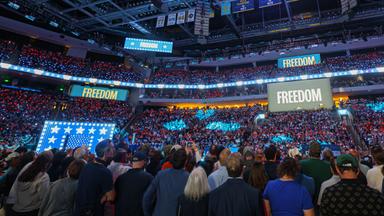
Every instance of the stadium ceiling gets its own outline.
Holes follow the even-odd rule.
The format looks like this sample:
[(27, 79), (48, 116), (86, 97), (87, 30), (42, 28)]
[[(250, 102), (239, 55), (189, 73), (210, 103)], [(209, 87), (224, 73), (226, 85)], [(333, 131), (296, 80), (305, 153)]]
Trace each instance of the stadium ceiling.
[[(190, 46), (200, 41), (193, 33), (194, 23), (188, 23), (156, 28), (157, 16), (195, 8), (198, 0), (60, 0), (11, 0), (1, 2), (1, 9), (25, 18), (28, 15), (37, 18), (33, 21), (23, 19), (27, 22), (46, 27), (85, 39), (90, 39), (107, 43), (122, 43), (124, 37), (136, 37), (152, 39), (175, 41), (175, 47)], [(212, 39), (221, 38), (217, 42), (232, 41), (244, 37), (250, 29), (257, 31), (265, 29), (267, 24), (282, 23), (292, 28), (295, 21), (312, 17), (321, 19), (325, 13), (340, 12), (340, 0), (298, 0), (290, 1), (284, 0), (282, 4), (259, 9), (258, 0), (255, 0), (255, 10), (223, 16), (220, 13), (220, 0), (211, 0), (211, 6), (216, 16), (210, 19), (210, 36), (204, 39)], [(360, 3), (377, 4), (375, 0), (361, 0)], [(11, 2), (20, 5), (18, 9), (10, 7)]]

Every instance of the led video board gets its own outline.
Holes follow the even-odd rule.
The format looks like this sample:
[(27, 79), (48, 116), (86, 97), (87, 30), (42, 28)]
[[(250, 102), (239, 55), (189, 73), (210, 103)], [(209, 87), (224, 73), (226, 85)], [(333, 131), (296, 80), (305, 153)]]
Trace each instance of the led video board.
[(278, 61), (278, 68), (285, 68), (298, 67), (314, 65), (319, 64), (321, 63), (321, 59), (320, 54), (310, 54), (312, 55), (294, 56), (295, 57), (279, 58)]
[(259, 8), (267, 7), (279, 4), (281, 4), (281, 0), (259, 0)]
[(332, 93), (329, 79), (316, 79), (318, 80), (296, 81), (292, 82), (276, 83), (267, 85), (268, 93), (268, 106), (270, 112), (281, 112), (285, 111), (306, 110), (314, 110), (322, 108), (329, 109), (333, 107)]
[(105, 123), (81, 122), (74, 122), (52, 121), (45, 121), (44, 125), (37, 147), (36, 151), (39, 153), (47, 150), (55, 148), (63, 150), (68, 149), (73, 149), (80, 146), (84, 145), (88, 147), (91, 152), (94, 153), (96, 145), (100, 142), (106, 139), (112, 139), (115, 127), (115, 124)]
[(124, 89), (107, 88), (103, 87), (82, 86), (78, 85), (72, 85), (70, 91), (70, 96), (75, 97), (82, 97), (99, 99), (114, 100), (126, 101), (128, 94), (128, 90)]
[(126, 38), (125, 41), (124, 47), (125, 49), (136, 50), (146, 51), (155, 52), (172, 53), (173, 46), (173, 42), (165, 41), (149, 40), (145, 39), (133, 38)]
[(233, 2), (232, 3), (232, 9), (233, 13), (243, 12), (245, 11), (254, 10), (254, 0), (237, 0)]

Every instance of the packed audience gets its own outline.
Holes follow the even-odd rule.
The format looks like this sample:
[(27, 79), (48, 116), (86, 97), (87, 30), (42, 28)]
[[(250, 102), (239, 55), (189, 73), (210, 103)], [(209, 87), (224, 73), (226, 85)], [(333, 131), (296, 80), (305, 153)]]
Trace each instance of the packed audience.
[(9, 61), (14, 53), (15, 50), (17, 50), (17, 46), (15, 42), (14, 41), (6, 40), (1, 40), (0, 38), (0, 62), (5, 61)]
[(19, 90), (0, 88), (0, 143), (3, 145), (12, 145), (17, 146), (22, 144), (22, 138), (29, 136), (35, 139), (30, 142), (36, 142), (43, 126), (45, 120), (81, 121), (86, 122), (106, 122), (115, 123), (118, 128), (124, 127), (127, 122), (132, 116), (132, 107), (126, 102), (106, 100), (101, 100), (81, 98), (70, 98), (67, 96), (55, 94), (34, 92)]
[[(167, 108), (155, 110), (151, 109), (145, 110), (140, 119), (131, 126), (132, 131), (136, 134), (136, 142), (140, 144), (160, 144), (164, 145), (173, 143), (182, 144), (188, 137), (192, 136), (195, 142), (203, 149), (213, 144), (220, 145), (237, 145), (240, 143), (253, 143), (255, 148), (261, 148), (270, 143), (283, 143), (288, 145), (280, 145), (280, 148), (286, 148), (286, 146), (294, 146), (304, 150), (306, 149), (305, 144), (310, 140), (317, 140), (323, 144), (339, 148), (346, 149), (353, 145), (352, 141), (349, 137), (349, 133), (346, 123), (340, 120), (335, 111), (322, 110), (318, 111), (300, 111), (285, 113), (268, 113), (265, 107), (259, 105), (249, 106), (250, 107), (215, 109), (167, 109)], [(239, 129), (231, 130), (227, 130), (223, 125), (236, 123), (240, 125)], [(220, 127), (214, 128), (207, 128), (207, 125), (213, 122), (218, 123)], [(257, 120), (257, 115), (267, 113), (264, 119)], [(165, 126), (171, 124), (172, 127)]]
[(340, 215), (359, 216), (379, 216), (384, 214), (383, 176), (384, 152), (382, 147), (377, 146), (370, 149), (369, 153), (365, 154), (353, 148), (349, 148), (336, 157), (329, 149), (323, 149), (318, 141), (308, 139), (308, 153), (303, 154), (294, 147), (283, 151), (272, 144), (260, 149), (253, 149), (250, 144), (243, 143), (241, 148), (234, 150), (221, 145), (212, 144), (206, 152), (200, 151), (192, 137), (188, 137), (190, 144), (183, 145), (173, 144), (167, 145), (160, 149), (155, 149), (148, 145), (143, 145), (135, 152), (131, 152), (126, 143), (114, 143), (110, 140), (105, 140), (98, 143), (94, 152), (88, 152), (86, 147), (63, 150), (53, 149), (37, 154), (22, 147), (10, 152), (2, 152), (3, 174), (0, 178), (0, 189), (5, 201), (3, 208), (5, 215), (18, 216), (24, 215), (33, 216), (70, 215), (114, 216), (135, 215), (203, 216), (214, 215), (229, 216), (298, 215), (313, 216), (317, 215), (330, 216)]
[(249, 67), (230, 69), (225, 69), (218, 72), (214, 70), (208, 70), (198, 69), (194, 70), (172, 69), (160, 69), (151, 76), (151, 83), (174, 84), (212, 84), (232, 82), (241, 81), (270, 78), (293, 76), (308, 74), (318, 74), (326, 72), (343, 71), (354, 69), (367, 69), (382, 66), (384, 66), (384, 53), (380, 52), (371, 52), (373, 53), (362, 54), (358, 54), (350, 56), (342, 56), (325, 58), (322, 63), (314, 66), (310, 66), (290, 68), (278, 68), (274, 65), (266, 65), (253, 67)]
[[(230, 97), (234, 97), (254, 95), (267, 94), (267, 87), (266, 83), (261, 85), (257, 85), (241, 86), (222, 88), (216, 89), (193, 89), (195, 90), (187, 89), (162, 89), (158, 90), (150, 89), (146, 89), (145, 94), (146, 98), (188, 99), (206, 99), (211, 98)], [(331, 83), (331, 87), (335, 88), (344, 87), (354, 87), (374, 85), (380, 85), (384, 84), (384, 77), (377, 74), (368, 74), (366, 75), (353, 76), (339, 77), (333, 77), (330, 79)]]
[(24, 46), (22, 50), (20, 55), (18, 64), (27, 67), (43, 69), (48, 71), (53, 72), (77, 76), (90, 77), (104, 79), (124, 81), (131, 81), (137, 82), (142, 80), (142, 75), (133, 71), (132, 69), (120, 63), (99, 61), (93, 61), (67, 56), (61, 52), (57, 52), (40, 49), (35, 48), (30, 46)]
[(355, 127), (360, 137), (362, 138), (366, 145), (371, 146), (379, 144), (384, 142), (384, 98), (380, 97), (374, 100), (364, 99), (358, 99), (348, 100), (344, 107), (348, 108), (352, 113)]

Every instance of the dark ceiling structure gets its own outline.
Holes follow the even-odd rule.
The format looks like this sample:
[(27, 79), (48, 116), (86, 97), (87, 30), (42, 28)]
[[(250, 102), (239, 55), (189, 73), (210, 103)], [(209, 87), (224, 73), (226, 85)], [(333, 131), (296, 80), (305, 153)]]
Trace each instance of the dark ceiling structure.
[[(102, 43), (108, 43), (120, 47), (125, 37), (134, 37), (163, 40), (173, 41), (176, 48), (184, 49), (197, 48), (202, 44), (212, 48), (230, 44), (241, 44), (254, 38), (271, 34), (277, 34), (290, 31), (300, 30), (302, 25), (317, 27), (324, 24), (331, 25), (348, 21), (351, 17), (340, 13), (340, 0), (297, 0), (291, 1), (283, 0), (281, 4), (259, 9), (258, 0), (255, 0), (255, 10), (223, 16), (220, 13), (220, 0), (211, 0), (211, 7), (216, 16), (210, 19), (210, 36), (202, 39), (193, 34), (194, 22), (156, 28), (156, 21), (158, 16), (195, 8), (198, 0), (59, 0), (13, 0), (9, 1), (1, 1), (1, 10), (2, 14), (21, 20), (86, 40), (90, 39)], [(375, 7), (384, 5), (382, 0), (359, 0), (359, 6)], [(17, 9), (11, 6), (10, 2), (19, 5)], [(35, 18), (35, 20), (25, 19), (27, 15)]]

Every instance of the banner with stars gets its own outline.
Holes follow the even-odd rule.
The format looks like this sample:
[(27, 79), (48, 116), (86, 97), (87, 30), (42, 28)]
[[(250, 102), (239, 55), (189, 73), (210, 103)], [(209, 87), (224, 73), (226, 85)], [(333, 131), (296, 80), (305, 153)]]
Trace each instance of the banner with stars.
[(77, 122), (48, 121), (45, 121), (44, 125), (37, 147), (36, 151), (39, 153), (50, 149), (55, 148), (63, 150), (77, 148), (75, 147), (86, 145), (92, 153), (94, 153), (96, 144), (103, 140), (108, 139), (112, 139), (115, 127), (115, 124), (101, 123)]

